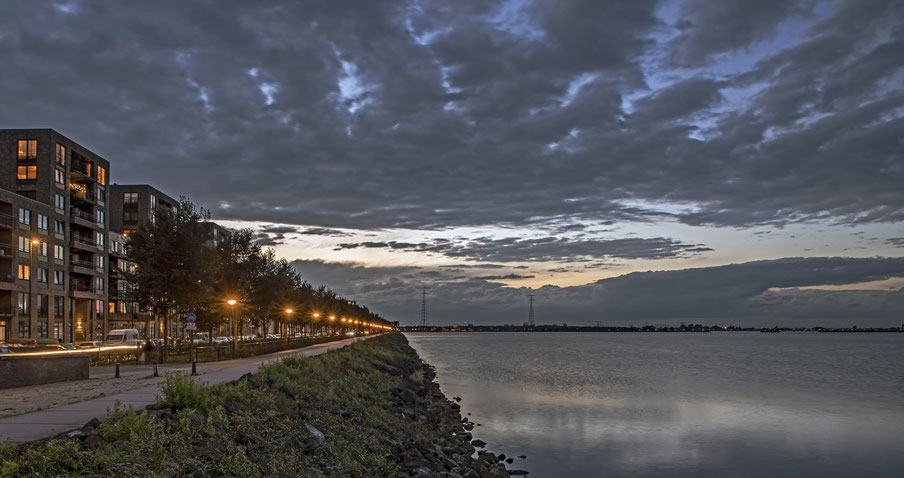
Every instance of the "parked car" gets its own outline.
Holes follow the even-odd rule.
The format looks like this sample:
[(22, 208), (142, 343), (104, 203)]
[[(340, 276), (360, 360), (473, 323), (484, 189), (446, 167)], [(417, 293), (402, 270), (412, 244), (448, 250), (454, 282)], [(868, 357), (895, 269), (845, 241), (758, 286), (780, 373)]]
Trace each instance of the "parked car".
[(113, 329), (108, 334), (105, 341), (105, 345), (137, 345), (139, 341), (139, 334), (137, 329)]
[(75, 344), (69, 343), (65, 343), (60, 345), (63, 349), (68, 350), (76, 350), (80, 347), (77, 347)]
[(0, 346), (0, 354), (6, 354), (13, 353), (8, 346)]
[(78, 345), (81, 348), (97, 348), (102, 347), (103, 343), (99, 341), (91, 341), (87, 342), (83, 342)]

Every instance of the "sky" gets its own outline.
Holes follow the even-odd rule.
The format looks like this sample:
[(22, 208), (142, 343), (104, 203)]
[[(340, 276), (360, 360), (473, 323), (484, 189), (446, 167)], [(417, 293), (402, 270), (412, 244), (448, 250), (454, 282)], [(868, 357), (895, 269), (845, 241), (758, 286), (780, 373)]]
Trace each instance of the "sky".
[(314, 285), (324, 284), (393, 321), (419, 323), (422, 287), (428, 287), (428, 319), (431, 324), (520, 324), (528, 319), (528, 294), (535, 294), (537, 323), (670, 324), (688, 322), (752, 325), (900, 326), (904, 309), (904, 2), (892, 0), (776, 1), (723, 0), (391, 1), (199, 1), (111, 2), (11, 0), (0, 3), (0, 128), (51, 127), (110, 160), (112, 182), (151, 184), (174, 197), (186, 196), (228, 227), (254, 229), (261, 244), (272, 247)]

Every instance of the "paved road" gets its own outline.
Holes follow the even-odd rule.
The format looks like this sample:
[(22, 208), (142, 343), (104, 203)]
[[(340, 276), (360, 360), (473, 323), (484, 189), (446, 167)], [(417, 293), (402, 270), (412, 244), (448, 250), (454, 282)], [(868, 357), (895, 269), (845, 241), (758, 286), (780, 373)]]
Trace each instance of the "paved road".
[[(37, 440), (61, 432), (79, 428), (93, 418), (105, 416), (118, 400), (124, 407), (132, 406), (137, 410), (154, 402), (159, 392), (159, 384), (118, 394), (11, 417), (0, 420), (0, 442), (20, 443)], [(203, 363), (198, 364), (200, 380), (211, 385), (235, 380), (247, 373), (256, 371), (263, 364), (291, 355), (316, 356), (333, 349), (341, 348), (354, 342), (371, 336), (353, 338), (258, 356), (227, 361)], [(143, 376), (151, 374), (153, 366), (130, 366), (121, 368), (121, 376), (136, 374)], [(190, 364), (168, 364), (159, 366), (160, 374), (181, 370), (190, 370)], [(91, 370), (91, 376), (113, 374), (113, 367), (98, 367)]]

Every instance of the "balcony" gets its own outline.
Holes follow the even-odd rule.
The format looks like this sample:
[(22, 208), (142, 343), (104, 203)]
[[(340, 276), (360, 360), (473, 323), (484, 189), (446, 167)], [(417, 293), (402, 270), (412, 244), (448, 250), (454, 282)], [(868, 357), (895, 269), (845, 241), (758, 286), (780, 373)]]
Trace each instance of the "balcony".
[(96, 242), (92, 239), (86, 236), (82, 236), (77, 234), (71, 234), (71, 242), (74, 247), (83, 246), (94, 248), (97, 249), (99, 247)]
[(70, 191), (70, 199), (77, 203), (94, 204), (94, 200), (90, 190), (77, 188), (73, 187)]
[(16, 246), (10, 244), (0, 243), (0, 258), (10, 258), (10, 259), (14, 257), (16, 252)]
[(0, 226), (11, 228), (16, 228), (16, 217), (4, 213), (0, 213)]
[(3, 304), (1, 305), (0, 306), (0, 317), (9, 317), (13, 316), (13, 308), (12, 304)]
[(130, 291), (118, 289), (110, 289), (110, 298), (113, 299), (128, 301), (132, 301), (136, 300), (136, 295), (134, 291)]
[(95, 287), (89, 284), (84, 283), (75, 281), (70, 282), (70, 290), (74, 292), (81, 292), (96, 293)]
[(70, 212), (70, 216), (76, 224), (83, 225), (95, 228), (103, 226), (98, 224), (95, 217), (90, 213), (81, 210), (76, 208), (71, 208)]
[(0, 282), (14, 283), (16, 282), (16, 278), (13, 274), (9, 273), (0, 273)]
[(91, 170), (92, 166), (91, 163), (83, 161), (78, 159), (72, 158), (71, 161), (71, 168), (72, 172), (78, 173), (88, 179), (94, 181), (94, 179), (91, 175)]

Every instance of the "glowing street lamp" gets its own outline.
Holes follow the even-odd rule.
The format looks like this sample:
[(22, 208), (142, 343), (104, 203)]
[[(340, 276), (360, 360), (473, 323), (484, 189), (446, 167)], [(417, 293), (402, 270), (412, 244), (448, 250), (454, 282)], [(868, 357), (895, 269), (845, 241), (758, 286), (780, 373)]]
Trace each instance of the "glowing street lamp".
[(289, 324), (288, 320), (291, 316), (291, 315), (294, 311), (294, 310), (290, 308), (286, 308), (285, 311), (288, 317), (287, 318), (285, 330), (286, 332), (286, 341), (288, 344), (289, 340)]
[(236, 358), (235, 357), (237, 346), (237, 321), (235, 311), (235, 305), (239, 302), (235, 299), (229, 299), (225, 302), (230, 306), (231, 311), (233, 326), (233, 345), (232, 358)]

